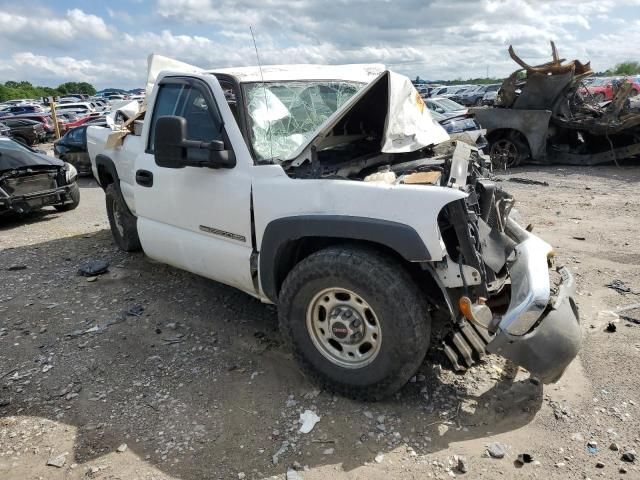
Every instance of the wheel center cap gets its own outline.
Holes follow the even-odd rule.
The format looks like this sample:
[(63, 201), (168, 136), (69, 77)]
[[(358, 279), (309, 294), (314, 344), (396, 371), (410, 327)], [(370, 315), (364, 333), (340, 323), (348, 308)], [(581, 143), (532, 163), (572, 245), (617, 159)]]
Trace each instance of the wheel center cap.
[(349, 329), (344, 323), (337, 321), (331, 325), (331, 330), (334, 337), (341, 340), (346, 338), (347, 337), (349, 333)]

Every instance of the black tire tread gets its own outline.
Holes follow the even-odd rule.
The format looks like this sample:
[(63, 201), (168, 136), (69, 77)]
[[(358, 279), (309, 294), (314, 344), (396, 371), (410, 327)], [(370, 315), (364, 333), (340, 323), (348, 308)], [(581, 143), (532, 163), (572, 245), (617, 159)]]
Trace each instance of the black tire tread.
[[(119, 248), (128, 252), (132, 252), (141, 250), (141, 245), (137, 230), (137, 218), (129, 212), (120, 194), (113, 183), (108, 185), (105, 191), (106, 206), (107, 214), (114, 241)], [(123, 211), (124, 225), (124, 236), (121, 236), (115, 225), (113, 206), (117, 201), (118, 207)]]
[[(414, 375), (425, 357), (429, 344), (431, 326), (428, 305), (415, 282), (398, 261), (386, 254), (374, 249), (342, 245), (327, 248), (314, 253), (297, 264), (284, 281), (279, 298), (279, 322), (282, 335), (291, 348), (295, 358), (305, 373), (322, 387), (348, 397), (361, 400), (380, 400), (396, 392)], [(366, 386), (357, 386), (336, 382), (314, 368), (294, 342), (288, 310), (299, 287), (319, 275), (335, 275), (335, 269), (347, 267), (364, 273), (374, 294), (388, 292), (388, 297), (394, 301), (394, 305), (399, 317), (408, 320), (407, 330), (403, 334), (406, 339), (402, 346), (402, 350), (410, 360), (404, 361), (382, 381)]]

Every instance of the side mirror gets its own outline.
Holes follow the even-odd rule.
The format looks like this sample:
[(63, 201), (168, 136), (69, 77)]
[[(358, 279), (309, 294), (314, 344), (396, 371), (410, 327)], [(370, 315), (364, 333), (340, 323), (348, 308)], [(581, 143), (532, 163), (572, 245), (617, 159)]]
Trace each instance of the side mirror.
[(196, 167), (219, 168), (233, 168), (237, 164), (233, 150), (225, 150), (224, 142), (219, 140), (204, 142), (187, 139), (187, 122), (184, 117), (172, 116), (162, 116), (156, 121), (154, 143), (154, 153), (156, 164), (161, 167), (170, 168), (183, 168), (187, 166)]

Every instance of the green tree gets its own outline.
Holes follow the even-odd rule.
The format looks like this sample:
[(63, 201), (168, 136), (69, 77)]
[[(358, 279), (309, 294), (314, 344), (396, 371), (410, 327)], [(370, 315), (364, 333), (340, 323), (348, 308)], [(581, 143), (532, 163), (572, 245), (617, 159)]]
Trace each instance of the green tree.
[(628, 61), (617, 64), (613, 70), (613, 74), (618, 75), (634, 75), (640, 73), (640, 62), (636, 61)]
[(93, 95), (97, 92), (94, 86), (86, 82), (65, 82), (57, 87), (58, 91), (63, 94), (72, 94), (76, 93), (91, 95)]

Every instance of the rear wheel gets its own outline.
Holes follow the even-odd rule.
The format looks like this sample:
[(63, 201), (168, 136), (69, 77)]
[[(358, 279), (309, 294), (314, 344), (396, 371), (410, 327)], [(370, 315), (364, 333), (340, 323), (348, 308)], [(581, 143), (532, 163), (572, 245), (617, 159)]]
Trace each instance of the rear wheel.
[(630, 97), (634, 97), (638, 95), (639, 93), (639, 91), (635, 89), (632, 89), (630, 95)]
[(326, 248), (311, 255), (296, 265), (286, 278), (279, 297), (279, 318), (281, 331), (291, 346), (298, 362), (304, 371), (326, 388), (350, 397), (368, 400), (378, 400), (392, 394), (402, 387), (417, 370), (424, 358), (430, 342), (430, 320), (427, 303), (411, 277), (401, 265), (392, 258), (374, 250), (347, 246)]
[(597, 103), (601, 103), (605, 101), (605, 94), (603, 93), (598, 93), (594, 95), (595, 100)]
[(141, 246), (137, 230), (137, 218), (130, 213), (120, 194), (116, 189), (114, 183), (108, 185), (105, 193), (107, 214), (115, 243), (121, 249), (128, 252), (140, 250)]
[(513, 134), (495, 140), (491, 143), (490, 156), (492, 163), (495, 168), (510, 168), (518, 166), (531, 155), (528, 147), (525, 142), (520, 139), (517, 135)]

